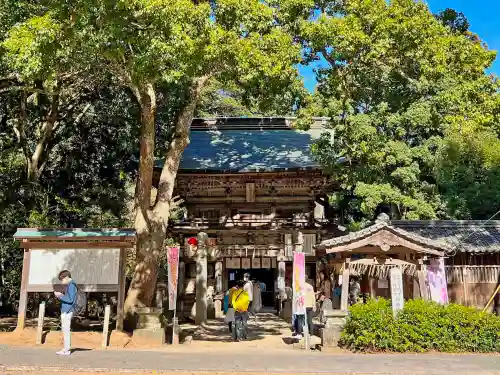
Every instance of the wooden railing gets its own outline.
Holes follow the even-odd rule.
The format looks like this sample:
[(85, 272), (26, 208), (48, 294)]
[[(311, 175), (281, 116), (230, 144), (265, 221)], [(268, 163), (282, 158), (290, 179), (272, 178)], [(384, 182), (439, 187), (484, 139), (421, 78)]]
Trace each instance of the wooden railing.
[(498, 283), (500, 279), (500, 265), (464, 265), (460, 266), (445, 266), (447, 281), (449, 284), (460, 283)]

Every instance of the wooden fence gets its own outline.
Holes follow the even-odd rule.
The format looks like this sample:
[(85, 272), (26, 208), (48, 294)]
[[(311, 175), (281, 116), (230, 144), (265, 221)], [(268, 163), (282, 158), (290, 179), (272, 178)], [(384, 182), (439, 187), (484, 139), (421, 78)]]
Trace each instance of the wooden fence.
[(479, 283), (496, 284), (500, 281), (500, 265), (463, 265), (461, 266), (445, 266), (447, 280), (448, 284), (453, 284), (470, 283), (475, 284)]

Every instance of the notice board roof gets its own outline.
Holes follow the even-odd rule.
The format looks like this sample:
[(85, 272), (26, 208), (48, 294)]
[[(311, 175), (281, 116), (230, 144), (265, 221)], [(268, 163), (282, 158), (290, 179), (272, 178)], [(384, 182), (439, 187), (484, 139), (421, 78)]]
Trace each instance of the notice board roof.
[(44, 239), (57, 240), (85, 240), (90, 238), (99, 239), (134, 240), (136, 233), (135, 229), (127, 228), (101, 228), (97, 229), (89, 228), (52, 228), (48, 229), (32, 228), (18, 228), (14, 236), (15, 239), (40, 240)]

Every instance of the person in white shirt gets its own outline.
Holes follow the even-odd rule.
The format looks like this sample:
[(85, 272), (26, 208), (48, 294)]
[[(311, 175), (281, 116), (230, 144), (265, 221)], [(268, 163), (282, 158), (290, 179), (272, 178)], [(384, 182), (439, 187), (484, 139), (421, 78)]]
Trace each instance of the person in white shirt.
[(253, 316), (256, 317), (256, 315), (252, 308), (251, 309), (253, 298), (253, 284), (251, 280), (250, 279), (250, 275), (249, 273), (245, 273), (243, 277), (244, 283), (243, 290), (248, 293), (250, 303), (249, 305), (250, 307), (248, 312)]

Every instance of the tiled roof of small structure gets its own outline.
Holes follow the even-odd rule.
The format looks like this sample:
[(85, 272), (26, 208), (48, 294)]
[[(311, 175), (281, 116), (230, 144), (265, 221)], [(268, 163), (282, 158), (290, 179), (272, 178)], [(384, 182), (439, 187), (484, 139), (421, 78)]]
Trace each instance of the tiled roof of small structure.
[(126, 228), (122, 229), (113, 228), (93, 229), (88, 228), (62, 229), (48, 229), (26, 228), (18, 228), (13, 237), (17, 239), (42, 239), (45, 237), (67, 239), (75, 239), (93, 237), (135, 237), (136, 231), (133, 229)]
[(435, 241), (432, 239), (392, 225), (389, 221), (381, 220), (377, 220), (376, 223), (361, 230), (342, 236), (323, 241), (315, 247), (318, 249), (325, 249), (339, 246), (358, 241), (371, 235), (381, 230), (386, 230), (393, 233), (398, 236), (414, 243), (416, 243), (428, 248), (443, 251), (450, 251), (453, 249), (447, 243)]
[(392, 226), (433, 240), (439, 243), (446, 244), (459, 252), (500, 252), (500, 221), (494, 220), (488, 222), (476, 220), (454, 221), (456, 220), (428, 221), (407, 221), (399, 220), (390, 222)]
[(453, 251), (475, 253), (483, 253), (500, 252), (500, 221), (473, 221), (440, 220), (430, 221), (420, 220), (414, 221), (396, 220), (390, 221), (382, 219), (377, 220), (374, 224), (359, 231), (350, 233), (344, 236), (333, 238), (322, 242), (316, 247), (319, 249), (329, 248), (353, 242), (370, 235), (382, 229), (387, 229), (402, 237), (420, 244), (433, 248), (438, 248), (448, 252)]
[[(292, 126), (294, 119), (285, 117), (277, 118), (266, 117), (268, 118), (230, 118), (194, 119), (191, 128), (191, 141), (183, 154), (180, 167), (181, 171), (232, 172), (236, 173), (247, 172), (267, 172), (280, 170), (315, 169), (319, 168), (311, 152), (311, 145), (325, 130), (324, 125), (328, 119), (322, 118), (314, 118), (314, 123), (308, 131), (295, 130)], [(160, 160), (155, 166), (160, 167), (164, 164)]]

